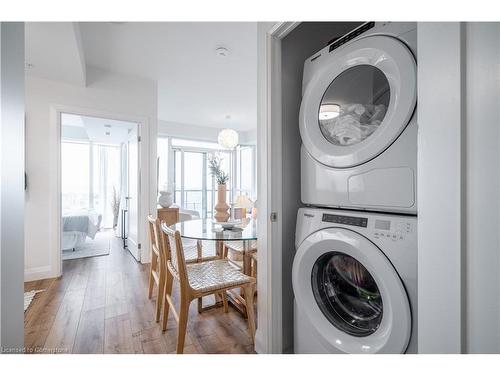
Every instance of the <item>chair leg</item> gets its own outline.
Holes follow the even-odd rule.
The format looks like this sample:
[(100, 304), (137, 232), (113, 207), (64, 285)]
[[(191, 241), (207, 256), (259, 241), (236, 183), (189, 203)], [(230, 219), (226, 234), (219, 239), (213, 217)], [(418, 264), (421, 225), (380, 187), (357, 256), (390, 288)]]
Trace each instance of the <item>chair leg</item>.
[(166, 284), (163, 296), (164, 303), (163, 314), (163, 319), (162, 330), (166, 332), (167, 326), (169, 313), (169, 309), (170, 305), (167, 299), (166, 298), (167, 294), (171, 296), (173, 284), (173, 277), (168, 270), (167, 272), (166, 279)]
[(250, 336), (251, 334), (252, 343), (254, 343), (255, 333), (255, 322), (253, 300), (254, 302), (254, 285), (253, 284), (246, 286), (243, 288), (244, 292), (246, 308), (246, 310), (248, 318), (248, 325)]
[(251, 265), (252, 263), (251, 270), (251, 276), (255, 278), (257, 278), (257, 261), (252, 258)]
[(165, 296), (164, 292), (165, 288), (165, 271), (161, 270), (160, 273), (158, 290), (158, 294), (156, 302), (156, 317), (155, 315), (156, 322), (160, 322), (162, 302), (163, 303), (167, 303), (164, 301), (164, 296)]
[(199, 297), (197, 300), (197, 305), (198, 313), (200, 313), (201, 314), (203, 310), (202, 297)]
[(151, 299), (152, 297), (153, 286), (154, 286), (153, 270), (155, 270), (157, 265), (157, 257), (155, 253), (153, 252), (152, 256), (151, 265), (149, 276), (149, 284), (148, 295), (148, 299)]
[(221, 293), (223, 304), (225, 314), (226, 313), (228, 313), (228, 304), (227, 295), (227, 291), (225, 291)]
[(185, 297), (181, 295), (181, 302), (179, 318), (178, 327), (177, 351), (177, 354), (183, 354), (187, 324), (189, 308), (190, 301)]
[(203, 255), (202, 248), (202, 244), (201, 240), (197, 240), (197, 262), (198, 262), (202, 261)]

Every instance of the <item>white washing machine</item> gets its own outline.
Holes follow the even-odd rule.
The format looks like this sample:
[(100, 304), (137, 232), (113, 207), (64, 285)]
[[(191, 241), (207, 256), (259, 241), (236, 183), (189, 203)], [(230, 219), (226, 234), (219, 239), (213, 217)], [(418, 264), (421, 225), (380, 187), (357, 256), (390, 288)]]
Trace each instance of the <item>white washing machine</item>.
[(305, 61), (303, 83), (303, 97), (300, 110), (300, 131), (302, 140), (301, 159), (301, 196), (303, 203), (318, 206), (348, 208), (388, 212), (416, 214), (417, 130), (416, 109), (417, 87), (416, 45), (417, 37), (416, 23), (396, 23), (368, 22), (331, 44)]
[(296, 242), (297, 251), (293, 263), (293, 287), (295, 298), (294, 321), (294, 347), (296, 353), (417, 353), (417, 217), (411, 216), (313, 208), (303, 208), (298, 211)]

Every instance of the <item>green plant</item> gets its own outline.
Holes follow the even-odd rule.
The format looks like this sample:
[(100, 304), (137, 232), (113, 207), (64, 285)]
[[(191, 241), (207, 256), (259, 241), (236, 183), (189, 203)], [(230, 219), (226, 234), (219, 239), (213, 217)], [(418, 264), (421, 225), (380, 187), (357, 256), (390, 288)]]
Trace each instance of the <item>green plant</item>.
[(229, 179), (229, 174), (225, 172), (222, 168), (222, 164), (223, 158), (219, 155), (214, 154), (214, 155), (209, 156), (209, 169), (210, 175), (216, 178), (218, 185), (222, 185), (226, 184)]

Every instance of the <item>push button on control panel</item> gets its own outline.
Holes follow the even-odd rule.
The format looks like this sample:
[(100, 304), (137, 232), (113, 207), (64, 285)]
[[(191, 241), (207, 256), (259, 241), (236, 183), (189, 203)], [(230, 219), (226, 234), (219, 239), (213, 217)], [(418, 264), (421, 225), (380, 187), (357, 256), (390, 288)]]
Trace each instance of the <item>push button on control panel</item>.
[(378, 231), (373, 233), (375, 237), (375, 238), (379, 238), (386, 239), (394, 241), (403, 240), (404, 238), (403, 234), (398, 232), (380, 232)]
[(395, 222), (388, 220), (376, 220), (374, 228), (375, 230), (373, 233), (375, 238), (387, 240), (396, 241), (404, 240), (407, 234), (411, 233), (412, 228), (411, 223), (403, 222)]

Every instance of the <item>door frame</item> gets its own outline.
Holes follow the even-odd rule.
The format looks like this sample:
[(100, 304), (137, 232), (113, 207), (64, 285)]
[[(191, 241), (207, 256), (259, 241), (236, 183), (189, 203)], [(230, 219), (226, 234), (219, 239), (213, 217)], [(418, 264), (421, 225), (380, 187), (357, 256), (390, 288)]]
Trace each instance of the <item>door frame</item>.
[[(136, 137), (137, 149), (137, 198), (138, 203), (137, 208), (137, 243), (127, 235), (130, 233), (130, 220), (126, 220), (124, 221), (126, 228), (123, 233), (127, 233), (126, 247), (127, 249), (137, 261), (141, 262), (141, 247), (139, 246), (141, 242), (140, 231), (140, 216), (141, 202), (140, 198), (141, 194), (141, 154), (140, 141), (141, 133), (140, 124), (136, 123), (137, 129)], [(126, 150), (127, 160), (126, 164), (127, 180), (127, 187), (126, 202), (127, 212), (130, 212), (130, 180), (129, 176), (130, 158), (130, 145), (128, 139)]]
[[(58, 277), (62, 275), (62, 251), (61, 246), (62, 220), (62, 192), (61, 147), (62, 133), (61, 114), (65, 113), (83, 116), (94, 117), (137, 123), (139, 136), (143, 135), (143, 130), (147, 128), (148, 121), (146, 117), (134, 116), (125, 114), (113, 113), (105, 111), (80, 107), (63, 105), (52, 105), (50, 110), (51, 112), (51, 122), (56, 124), (57, 148), (56, 173), (57, 179), (55, 188), (56, 192), (56, 214), (55, 221), (56, 225), (53, 235), (53, 243), (56, 245), (53, 250), (53, 257), (56, 267), (56, 273)], [(139, 216), (147, 216), (149, 196), (148, 198), (149, 190), (144, 184), (142, 180), (143, 175), (142, 171), (144, 152), (140, 142), (138, 142), (139, 168), (138, 172), (139, 194), (140, 198), (138, 202), (139, 206), (138, 210)], [(138, 233), (139, 243), (145, 243), (146, 234), (144, 226), (140, 225), (142, 220), (138, 219)], [(139, 254), (140, 257), (139, 262), (143, 258), (142, 253), (147, 247), (142, 245)]]
[(281, 41), (301, 23), (299, 22), (279, 22), (277, 23), (259, 23), (257, 28), (258, 70), (258, 87), (257, 91), (258, 107), (257, 139), (258, 199), (258, 219), (259, 227), (258, 246), (259, 250), (257, 254), (260, 271), (257, 276), (257, 288), (259, 297), (258, 310), (258, 321), (255, 339), (255, 350), (259, 353), (283, 353), (282, 332), (282, 221), (282, 156), (281, 141), (282, 137), (281, 94)]

